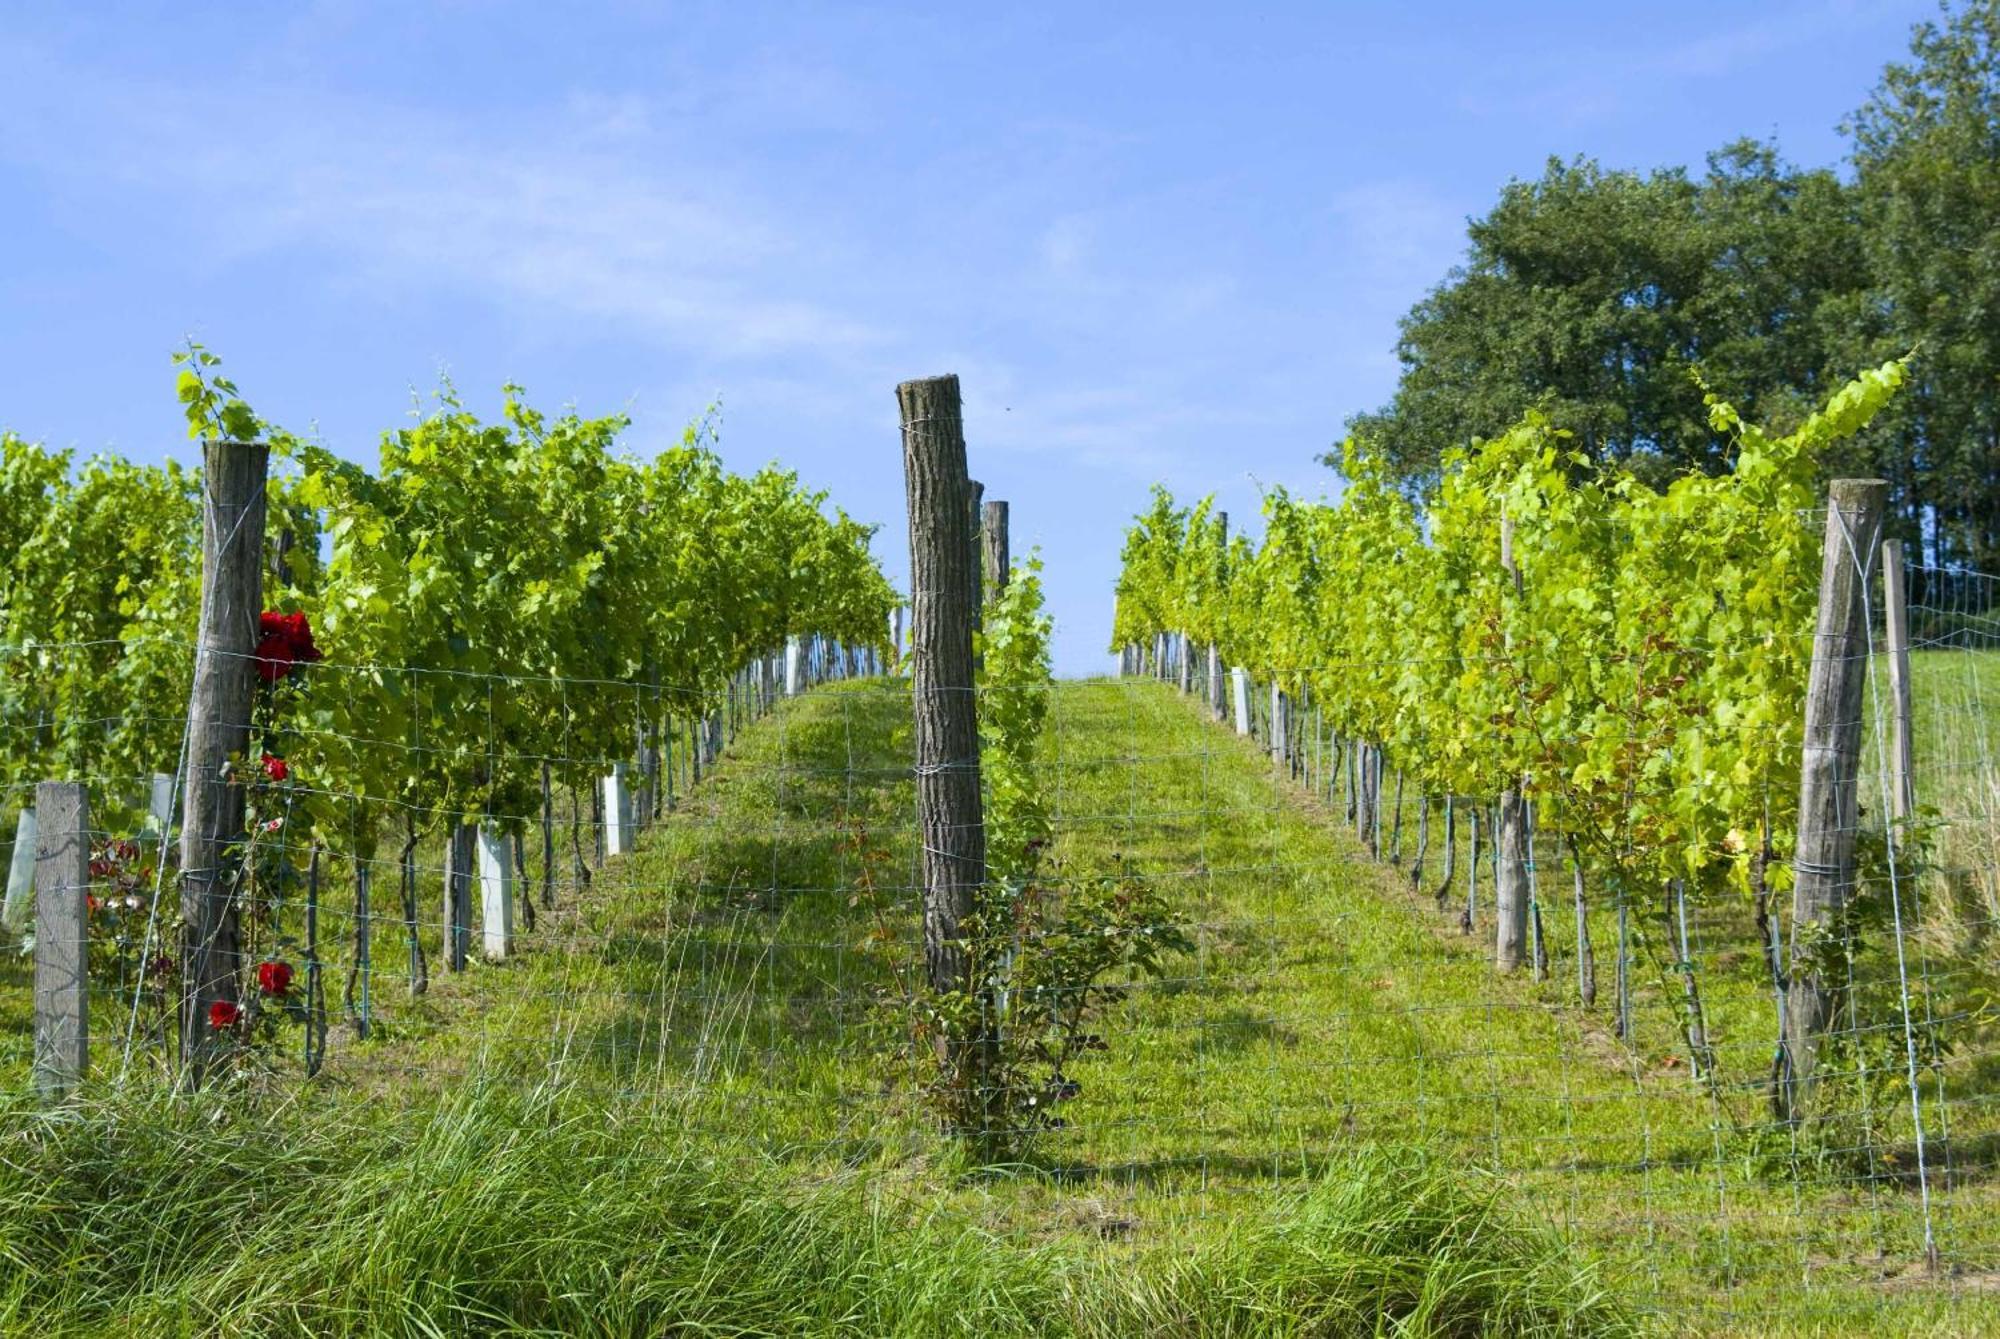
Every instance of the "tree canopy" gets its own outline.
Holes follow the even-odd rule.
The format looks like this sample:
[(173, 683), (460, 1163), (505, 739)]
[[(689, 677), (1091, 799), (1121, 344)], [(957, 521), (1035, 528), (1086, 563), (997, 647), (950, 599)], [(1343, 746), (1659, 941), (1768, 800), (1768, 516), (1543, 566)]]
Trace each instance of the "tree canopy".
[(1910, 393), (1872, 429), (1828, 451), (1827, 472), (1880, 474), (1895, 485), (1901, 533), (1924, 542), (1932, 561), (1986, 566), (2000, 560), (2000, 230), (2000, 0), (1968, 0), (1914, 31), (1909, 61), (1889, 64), (1869, 99), (1842, 124), (1852, 146), (1848, 173), (1787, 163), (1773, 144), (1744, 138), (1710, 153), (1704, 169), (1612, 170), (1587, 157), (1551, 158), (1539, 179), (1509, 182), (1488, 214), (1469, 222), (1467, 257), (1401, 321), (1399, 386), (1387, 405), (1349, 420), (1400, 486), (1415, 495), (1434, 489), (1445, 454), (1501, 433), (1532, 408), (1570, 434), (1585, 461), (1618, 465), (1658, 486), (1685, 472), (1715, 474), (1730, 467), (1731, 441), (1712, 426), (1703, 397), (1712, 390), (1766, 423), (1795, 424), (1855, 366), (1916, 350)]

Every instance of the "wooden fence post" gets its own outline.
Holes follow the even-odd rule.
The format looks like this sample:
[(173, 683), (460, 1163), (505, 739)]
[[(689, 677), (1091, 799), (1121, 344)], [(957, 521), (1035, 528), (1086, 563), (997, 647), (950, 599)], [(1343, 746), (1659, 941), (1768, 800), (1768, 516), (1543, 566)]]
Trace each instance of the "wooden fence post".
[(1854, 847), (1858, 817), (1858, 767), (1869, 639), (1864, 606), (1865, 584), (1878, 552), (1888, 487), (1882, 480), (1836, 480), (1830, 485), (1816, 626), (1805, 706), (1803, 759), (1794, 868), (1793, 937), (1775, 1105), (1781, 1118), (1796, 1123), (1805, 1116), (1812, 1097), (1818, 1046), (1835, 1014), (1837, 974), (1830, 972), (1822, 936), (1837, 923), (1855, 879)]
[[(612, 763), (611, 771), (602, 778), (604, 820), (603, 825), (603, 846), (606, 856), (629, 854), (633, 844), (633, 812), (628, 778), (629, 764), (621, 761)], [(703, 759), (707, 760), (706, 746), (704, 742), (702, 753)]]
[(465, 970), (470, 945), (472, 925), (472, 887), (476, 874), (478, 827), (473, 823), (461, 821), (453, 824), (448, 841), (441, 924), (441, 943), (443, 963), (445, 971), (455, 973)]
[(787, 697), (797, 696), (803, 690), (803, 649), (800, 637), (795, 635), (787, 638), (785, 649), (785, 671), (784, 692)]
[(1891, 793), (1892, 818), (1908, 819), (1915, 811), (1912, 733), (1912, 693), (1910, 677), (1910, 644), (1902, 548), (1900, 542), (1884, 543), (1881, 549), (1886, 622), (1888, 666), (1892, 694)]
[(265, 444), (210, 440), (204, 443), (202, 592), (187, 735), (187, 756), (182, 820), (180, 996), (181, 1060), (188, 1083), (197, 1084), (228, 1042), (211, 1023), (211, 1013), (232, 1015), (239, 1006), (240, 941), (236, 896), (238, 848), (245, 834), (245, 779), (230, 774), (231, 760), (246, 758), (258, 679), (255, 655), (260, 633), (268, 448)]
[(972, 645), (973, 548), (970, 530), (972, 489), (967, 476), (958, 378), (949, 375), (902, 383), (898, 389), (910, 532), (915, 773), (922, 834), (924, 948), (928, 981), (935, 991), (970, 990), (969, 959), (958, 941), (986, 874)]
[(1249, 676), (1247, 668), (1239, 666), (1231, 669), (1232, 701), (1236, 734), (1246, 736), (1251, 734), (1249, 684)]
[(985, 588), (990, 599), (997, 599), (1004, 592), (1011, 574), (1011, 560), (1009, 526), (1009, 502), (1002, 500), (984, 502), (980, 530)]
[(46, 1098), (59, 1097), (77, 1088), (88, 1073), (88, 996), (87, 965), (89, 862), (90, 850), (87, 803), (82, 783), (44, 781), (37, 786), (35, 862), (36, 903), (33, 990), (33, 1066), (36, 1089)]
[[(1502, 972), (1516, 971), (1523, 963), (1528, 935), (1530, 894), (1527, 867), (1526, 805), (1518, 778), (1500, 794), (1495, 835), (1495, 867), (1496, 969)], [(1517, 597), (1521, 591), (1521, 576), (1513, 554), (1513, 519), (1501, 516), (1501, 568), (1511, 580)]]

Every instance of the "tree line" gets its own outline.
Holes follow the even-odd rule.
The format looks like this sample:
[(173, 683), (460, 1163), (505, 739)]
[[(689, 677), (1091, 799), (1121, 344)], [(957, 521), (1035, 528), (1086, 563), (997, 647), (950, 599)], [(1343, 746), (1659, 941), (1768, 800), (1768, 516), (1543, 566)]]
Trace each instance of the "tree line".
[(1617, 466), (1657, 486), (1688, 470), (1714, 475), (1730, 469), (1735, 443), (1713, 425), (1704, 399), (1712, 391), (1778, 431), (1800, 423), (1852, 370), (1915, 351), (1909, 385), (1873, 426), (1826, 454), (1826, 474), (1877, 475), (1893, 485), (1892, 535), (1917, 542), (1929, 563), (1991, 569), (2000, 559), (2000, 228), (2000, 0), (1964, 0), (1914, 29), (1908, 59), (1887, 64), (1875, 89), (1840, 125), (1850, 147), (1845, 169), (1794, 166), (1773, 143), (1744, 138), (1708, 154), (1705, 169), (1614, 170), (1590, 158), (1551, 159), (1539, 179), (1508, 183), (1491, 211), (1469, 223), (1467, 256), (1401, 320), (1399, 385), (1388, 404), (1350, 419), (1349, 431), (1370, 441), (1398, 486), (1417, 496), (1434, 491), (1447, 452), (1502, 433), (1533, 408), (1569, 434), (1586, 461)]

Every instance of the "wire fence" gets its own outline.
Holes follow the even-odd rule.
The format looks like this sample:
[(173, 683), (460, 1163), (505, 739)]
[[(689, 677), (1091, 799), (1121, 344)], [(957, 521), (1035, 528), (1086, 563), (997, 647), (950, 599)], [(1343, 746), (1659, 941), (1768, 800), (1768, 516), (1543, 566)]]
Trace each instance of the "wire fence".
[[(952, 1183), (938, 1199), (1003, 1231), (1156, 1243), (1335, 1170), (1355, 1147), (1416, 1146), (1507, 1187), (1670, 1315), (1753, 1331), (1804, 1313), (1870, 1324), (1939, 1315), (1974, 1330), (2000, 1268), (2000, 1063), (1990, 1000), (2000, 977), (2000, 626), (1990, 617), (1997, 578), (1917, 568), (1910, 573), (1913, 822), (1891, 825), (1893, 699), (1879, 607), (1864, 704), (1858, 870), (1834, 957), (1844, 972), (1810, 1128), (1774, 1116), (1788, 914), (1730, 889), (1606, 887), (1552, 839), (1529, 848), (1537, 950), (1520, 974), (1493, 971), (1493, 797), (1422, 795), (1323, 726), (1309, 701), (1275, 707), (1268, 676), (1246, 672), (1243, 722), (1199, 655), (1148, 674), (1054, 685), (1043, 762), (1054, 835), (1040, 878), (1054, 894), (1118, 880), (1172, 906), (1188, 943), (1099, 1014), (1089, 1054), (1069, 1067), (1021, 1177)], [(670, 1102), (715, 1146), (898, 1168), (902, 1191), (942, 1136), (922, 1094), (925, 1057), (909, 1028), (908, 965), (921, 959), (921, 881), (908, 682), (839, 647), (814, 644), (791, 694), (781, 656), (707, 691), (475, 675), (492, 706), (391, 740), (343, 730), (331, 708), (288, 718), (284, 775), (249, 778), (254, 826), (239, 894), (243, 1015), (222, 1022), (247, 1084), (281, 1087), (314, 1080), (343, 1099), (389, 1102), (472, 1078), (573, 1086)], [(94, 1084), (166, 1081), (176, 1069), (174, 758), (150, 767), (78, 773), (89, 817), (89, 1041)], [(17, 876), (5, 912), (16, 951), (0, 964), (0, 1077), (30, 1083), (34, 901)], [(522, 747), (507, 724), (613, 693), (632, 698), (632, 748)], [(380, 684), (383, 668), (325, 662), (306, 669), (304, 700), (329, 705)], [(453, 793), (392, 784), (474, 756), (489, 805), (469, 815)], [(10, 814), (32, 807), (32, 785), (7, 785)], [(380, 784), (334, 782), (335, 763)]]

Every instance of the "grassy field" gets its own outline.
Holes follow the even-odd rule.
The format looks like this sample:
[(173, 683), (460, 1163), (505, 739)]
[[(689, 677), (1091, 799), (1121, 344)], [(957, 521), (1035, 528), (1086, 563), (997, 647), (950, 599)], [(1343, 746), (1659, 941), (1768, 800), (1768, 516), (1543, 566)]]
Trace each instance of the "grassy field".
[[(112, 1329), (131, 1316), (156, 1329), (374, 1328), (403, 1315), (407, 1330), (656, 1333), (670, 1316), (702, 1320), (706, 1333), (1612, 1333), (1633, 1316), (1662, 1332), (1976, 1334), (2000, 1328), (1987, 1288), (2000, 1252), (1971, 1063), (1954, 1072), (1953, 1176), (1933, 1178), (1933, 1219), (1949, 1273), (1924, 1271), (1920, 1204), (1888, 1112), (1871, 1155), (1798, 1162), (1756, 1129), (1771, 1032), (1770, 991), (1728, 908), (1698, 914), (1696, 955), (1723, 1086), (1696, 1085), (1660, 978), (1635, 973), (1639, 1027), (1629, 1048), (1609, 1032), (1611, 912), (1595, 912), (1602, 988), (1594, 1011), (1573, 1004), (1566, 892), (1549, 898), (1552, 980), (1495, 982), (1477, 937), (1353, 843), (1338, 814), (1163, 686), (1130, 681), (1060, 684), (1046, 757), (1057, 800), (1057, 877), (1124, 872), (1167, 888), (1192, 921), (1196, 950), (1118, 1009), (1061, 1130), (1008, 1169), (967, 1168), (908, 1092), (879, 925), (907, 944), (916, 874), (907, 689), (871, 681), (821, 689), (746, 732), (713, 776), (585, 890), (567, 888), (511, 962), (478, 965), (411, 1001), (379, 945), (375, 1039), (338, 1027), (325, 1076), (301, 1087), (281, 1064), (238, 1099), (254, 1116), (132, 1095), (64, 1122), (10, 1108), (0, 1132), (0, 1248), (21, 1267), (0, 1292), (5, 1328)], [(26, 974), (0, 968), (0, 1060), (15, 1092), (25, 1056)], [(213, 1193), (189, 1194), (185, 1167), (228, 1167)], [(85, 1261), (99, 1282), (56, 1282)]]

